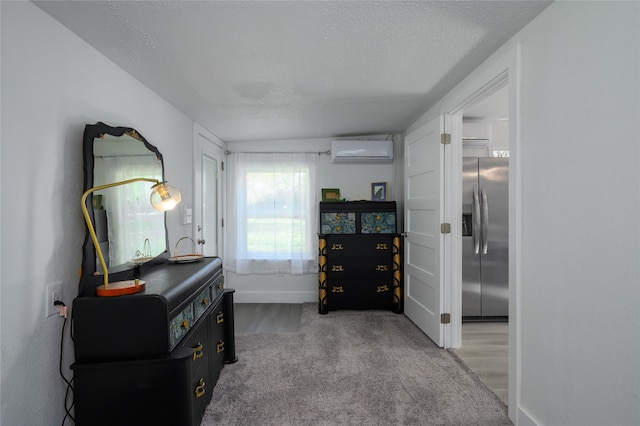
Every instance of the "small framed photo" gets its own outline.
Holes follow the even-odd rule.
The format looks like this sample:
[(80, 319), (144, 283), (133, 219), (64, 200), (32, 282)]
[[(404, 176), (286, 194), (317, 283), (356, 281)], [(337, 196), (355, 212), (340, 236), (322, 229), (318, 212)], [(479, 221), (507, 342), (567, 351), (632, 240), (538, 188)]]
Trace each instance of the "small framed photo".
[(322, 202), (340, 201), (340, 191), (339, 189), (327, 188), (322, 188)]
[(387, 201), (387, 182), (377, 182), (371, 184), (371, 197), (372, 201)]

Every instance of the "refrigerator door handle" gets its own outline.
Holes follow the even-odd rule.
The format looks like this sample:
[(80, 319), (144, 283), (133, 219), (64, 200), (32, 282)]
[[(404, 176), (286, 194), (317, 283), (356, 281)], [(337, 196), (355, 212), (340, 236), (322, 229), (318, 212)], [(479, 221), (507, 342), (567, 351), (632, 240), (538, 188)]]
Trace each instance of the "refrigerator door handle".
[(478, 187), (474, 187), (473, 192), (473, 216), (472, 229), (474, 248), (474, 254), (478, 255), (480, 250), (480, 241), (478, 233), (481, 228), (481, 215), (479, 198), (478, 191)]
[(488, 247), (488, 236), (489, 214), (489, 209), (487, 196), (485, 187), (481, 188), (482, 208), (482, 237), (483, 241), (482, 246), (482, 253), (487, 255)]

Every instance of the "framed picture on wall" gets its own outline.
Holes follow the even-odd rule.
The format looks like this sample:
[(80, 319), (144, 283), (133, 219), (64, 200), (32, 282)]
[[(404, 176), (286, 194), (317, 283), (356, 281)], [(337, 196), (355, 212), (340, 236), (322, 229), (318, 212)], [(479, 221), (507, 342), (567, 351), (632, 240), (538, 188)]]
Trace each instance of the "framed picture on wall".
[(323, 188), (322, 191), (322, 200), (323, 202), (332, 201), (340, 201), (340, 191), (339, 189), (327, 188)]
[(376, 182), (371, 184), (371, 201), (387, 201), (387, 182)]

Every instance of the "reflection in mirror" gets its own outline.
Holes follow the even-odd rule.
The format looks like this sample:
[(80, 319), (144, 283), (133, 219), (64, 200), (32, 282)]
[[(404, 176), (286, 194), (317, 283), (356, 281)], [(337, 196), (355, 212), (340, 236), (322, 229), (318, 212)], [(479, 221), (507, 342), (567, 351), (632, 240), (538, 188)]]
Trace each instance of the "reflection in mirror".
[[(96, 230), (101, 229), (99, 239), (108, 269), (116, 269), (121, 265), (140, 263), (150, 260), (166, 250), (165, 236), (164, 213), (155, 210), (148, 201), (152, 185), (148, 182), (136, 182), (131, 184), (110, 188), (95, 192), (93, 198)], [(154, 153), (148, 150), (142, 142), (126, 134), (118, 137), (107, 135), (94, 139), (94, 186), (98, 186), (140, 177), (152, 178), (162, 181), (162, 165)]]
[[(137, 277), (143, 267), (152, 260), (164, 261), (168, 254), (165, 214), (154, 209), (149, 201), (152, 183), (146, 182), (135, 182), (93, 192), (86, 203), (109, 273), (115, 279), (131, 279)], [(162, 154), (134, 129), (122, 127), (112, 127), (102, 123), (85, 126), (84, 141), (84, 190), (136, 178), (148, 178), (163, 181), (164, 174)], [(95, 294), (95, 286), (102, 284), (102, 270), (88, 232), (83, 247), (83, 259), (79, 294)]]

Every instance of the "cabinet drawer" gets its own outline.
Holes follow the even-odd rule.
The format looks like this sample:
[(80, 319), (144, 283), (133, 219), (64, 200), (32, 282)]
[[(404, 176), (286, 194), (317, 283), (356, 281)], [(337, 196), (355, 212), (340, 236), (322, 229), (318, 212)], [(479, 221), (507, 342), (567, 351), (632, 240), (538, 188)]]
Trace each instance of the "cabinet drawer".
[(217, 382), (220, 372), (223, 367), (225, 358), (226, 346), (225, 324), (228, 319), (221, 303), (213, 310), (210, 321), (210, 336), (212, 344), (212, 355), (210, 358), (210, 366), (212, 381), (213, 385)]
[(363, 212), (361, 215), (361, 232), (364, 234), (396, 234), (396, 217), (395, 212)]
[(190, 425), (193, 418), (191, 396), (191, 351), (180, 348), (167, 357), (156, 359), (116, 362), (94, 363), (85, 364), (75, 363), (72, 367), (74, 374), (74, 387), (75, 419), (77, 425), (107, 426), (120, 425)]
[(212, 299), (213, 300), (224, 291), (224, 276), (220, 275), (213, 284), (211, 288), (212, 296), (211, 295)]
[(393, 265), (389, 256), (384, 257), (378, 256), (372, 257), (343, 258), (333, 257), (328, 257), (327, 262), (327, 274), (329, 278), (353, 277), (357, 277), (386, 278), (390, 277), (393, 272)]
[(207, 321), (205, 321), (198, 324), (198, 326), (190, 332), (188, 336), (181, 344), (181, 346), (191, 351), (192, 355), (191, 357), (192, 371), (202, 374), (206, 377), (208, 373), (208, 360), (211, 350), (211, 346), (208, 334), (209, 332), (209, 325)]
[(344, 309), (391, 309), (393, 306), (393, 284), (392, 279), (385, 279), (381, 280), (371, 279), (330, 279), (327, 283), (327, 304), (329, 310)]
[(327, 257), (337, 256), (344, 257), (360, 257), (383, 256), (391, 256), (393, 249), (392, 235), (327, 235), (326, 238)]
[(356, 234), (356, 212), (328, 212), (326, 213), (321, 213), (321, 232), (324, 234)]
[(172, 319), (169, 329), (170, 349), (174, 349), (194, 324), (194, 319), (193, 304), (190, 304), (182, 310), (177, 316)]
[(193, 307), (194, 311), (195, 321), (197, 321), (207, 309), (211, 306), (212, 300), (212, 290), (211, 285), (197, 297), (193, 303)]

